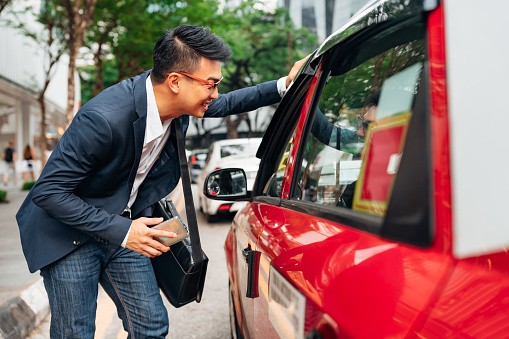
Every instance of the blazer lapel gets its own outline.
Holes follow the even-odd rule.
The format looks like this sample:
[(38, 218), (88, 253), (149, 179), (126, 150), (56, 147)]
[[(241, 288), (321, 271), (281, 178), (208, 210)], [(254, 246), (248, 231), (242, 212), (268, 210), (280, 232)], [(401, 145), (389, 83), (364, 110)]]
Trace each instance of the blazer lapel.
[(128, 186), (129, 184), (129, 192), (131, 192), (139, 165), (143, 148), (146, 125), (147, 105), (146, 82), (148, 76), (151, 72), (147, 72), (134, 79), (134, 88), (135, 106), (136, 112), (139, 118), (133, 123), (135, 151), (135, 159), (129, 177)]

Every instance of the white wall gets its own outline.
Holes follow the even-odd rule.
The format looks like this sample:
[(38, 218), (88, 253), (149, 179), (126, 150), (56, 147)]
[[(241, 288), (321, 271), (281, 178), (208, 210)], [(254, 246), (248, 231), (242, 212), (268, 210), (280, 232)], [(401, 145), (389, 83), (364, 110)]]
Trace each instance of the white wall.
[(508, 197), (509, 187), (509, 143), (507, 137), (507, 126), (509, 126), (509, 109), (505, 100), (508, 94), (509, 65), (508, 61), (509, 47), (507, 16), (509, 12), (509, 1), (487, 0), (481, 2), (472, 0), (444, 0), (445, 11), (447, 79), (451, 151), (451, 164), (453, 223), (454, 236), (453, 241), (455, 257), (461, 258), (503, 250), (509, 247)]
[[(23, 87), (37, 91), (42, 87), (42, 83), (44, 79), (44, 58), (43, 51), (34, 43), (32, 39), (26, 37), (18, 30), (8, 27), (0, 19), (0, 76), (1, 76)], [(53, 103), (64, 112), (67, 104), (67, 74), (68, 56), (64, 55), (58, 64), (55, 68), (55, 72), (47, 91), (46, 98)], [(25, 4), (30, 3), (38, 8), (41, 1), (35, 0), (26, 1), (18, 0), (14, 0), (12, 4), (14, 8), (22, 8)], [(35, 22), (35, 18), (30, 15), (20, 18), (26, 23), (32, 23), (31, 27), (35, 29), (42, 30), (41, 26)], [(8, 8), (1, 13), (2, 18), (14, 18), (8, 12)], [(80, 96), (78, 91), (78, 102)]]

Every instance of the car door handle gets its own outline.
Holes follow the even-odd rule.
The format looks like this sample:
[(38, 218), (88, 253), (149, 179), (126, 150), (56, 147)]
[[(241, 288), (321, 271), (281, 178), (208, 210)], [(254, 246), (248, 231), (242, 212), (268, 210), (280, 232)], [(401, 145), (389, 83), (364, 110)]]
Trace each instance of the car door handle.
[(255, 252), (248, 247), (244, 249), (243, 248), (242, 253), (243, 257), (246, 263), (248, 263), (248, 258), (251, 252)]
[(252, 248), (246, 247), (242, 252), (244, 258), (248, 266), (247, 288), (246, 293), (246, 298), (255, 298), (259, 296), (258, 287), (259, 264), (260, 258), (260, 252), (250, 249)]

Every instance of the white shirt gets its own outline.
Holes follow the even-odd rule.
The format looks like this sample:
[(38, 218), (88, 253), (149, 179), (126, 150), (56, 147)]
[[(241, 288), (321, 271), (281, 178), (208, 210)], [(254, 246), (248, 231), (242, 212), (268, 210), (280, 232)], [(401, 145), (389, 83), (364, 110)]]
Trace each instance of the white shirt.
[[(137, 171), (126, 210), (130, 209), (137, 197), (139, 188), (143, 182), (158, 158), (168, 139), (170, 134), (170, 129), (169, 129), (172, 119), (161, 122), (160, 117), (155, 98), (150, 75), (146, 79), (147, 107), (147, 116), (143, 147), (139, 165)], [(121, 246), (125, 247), (129, 234), (130, 228), (121, 245)]]
[[(129, 201), (126, 210), (130, 209), (134, 203), (138, 194), (138, 190), (158, 158), (169, 137), (170, 133), (169, 127), (172, 119), (168, 119), (163, 123), (161, 122), (150, 77), (149, 75), (146, 81), (147, 105), (147, 119), (144, 140), (143, 149), (138, 169), (131, 192)], [(277, 82), (277, 90), (281, 97), (285, 95), (287, 90), (286, 85), (286, 77), (282, 77)], [(127, 242), (130, 231), (130, 228), (120, 246), (125, 247)]]

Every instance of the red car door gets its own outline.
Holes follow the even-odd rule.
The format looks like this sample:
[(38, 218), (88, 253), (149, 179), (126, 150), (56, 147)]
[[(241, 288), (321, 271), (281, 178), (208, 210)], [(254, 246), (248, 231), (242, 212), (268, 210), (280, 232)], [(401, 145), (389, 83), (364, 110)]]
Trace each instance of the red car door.
[[(260, 252), (258, 284), (259, 296), (254, 299), (254, 329), (248, 333), (255, 338), (302, 338), (307, 332), (318, 331), (324, 337), (380, 338), (412, 336), (422, 325), (450, 272), (452, 265), (447, 220), (440, 220), (441, 229), (437, 229), (434, 211), (442, 213), (447, 201), (431, 201), (434, 182), (430, 171), (441, 171), (446, 162), (432, 164), (429, 95), (427, 88), (432, 81), (430, 64), (426, 30), (429, 18), (420, 17), (396, 22), (388, 34), (366, 34), (344, 46), (326, 52), (309, 90), (287, 154), (283, 151), (284, 141), (272, 148), (279, 156), (279, 161), (272, 161), (274, 173), (244, 215), (250, 227), (255, 225), (259, 235), (256, 250)], [(266, 200), (279, 173), (280, 187), (278, 200)], [(445, 146), (433, 144), (436, 152)]]

